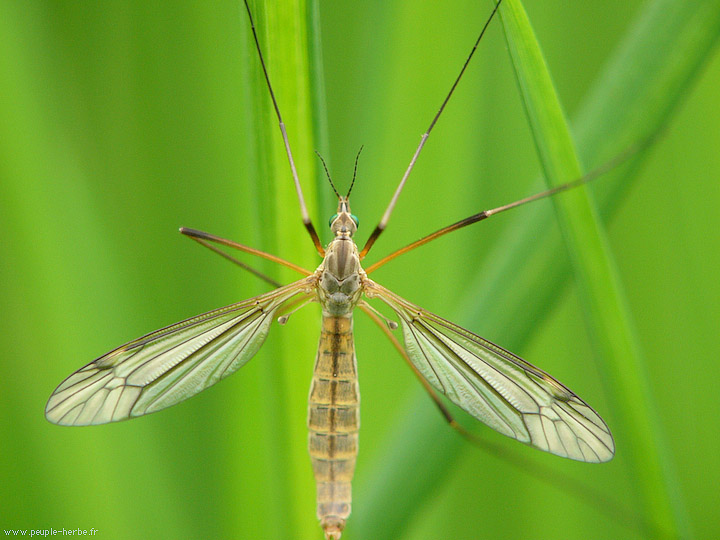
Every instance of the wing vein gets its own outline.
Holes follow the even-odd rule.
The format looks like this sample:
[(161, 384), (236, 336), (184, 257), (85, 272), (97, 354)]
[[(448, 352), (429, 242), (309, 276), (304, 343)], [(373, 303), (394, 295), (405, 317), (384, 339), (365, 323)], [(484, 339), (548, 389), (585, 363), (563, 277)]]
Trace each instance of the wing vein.
[(614, 455), (614, 443), (608, 427), (598, 414), (570, 390), (552, 377), (514, 354), (471, 332), (412, 304), (367, 278), (365, 285), (368, 298), (379, 298), (394, 310), (401, 322), (407, 356), (427, 382), (464, 410), (498, 431), (544, 451), (581, 461), (608, 461)]
[(60, 384), (49, 398), (45, 415), (51, 422), (69, 425), (97, 424), (118, 421), (157, 411), (189, 398), (236, 371), (254, 356), (266, 338), (275, 313), (299, 294), (312, 294), (316, 285), (316, 277), (310, 276), (263, 295), (208, 312), (145, 335), (111, 351), (73, 373)]

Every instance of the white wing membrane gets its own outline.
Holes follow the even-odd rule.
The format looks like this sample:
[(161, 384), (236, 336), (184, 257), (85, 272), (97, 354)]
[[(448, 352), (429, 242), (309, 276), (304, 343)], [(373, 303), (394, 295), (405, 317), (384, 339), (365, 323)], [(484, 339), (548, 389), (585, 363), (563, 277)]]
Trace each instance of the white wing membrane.
[(100, 357), (71, 375), (56, 388), (46, 406), (46, 418), (53, 423), (64, 425), (90, 425), (119, 421), (157, 411), (189, 398), (231, 374), (244, 365), (258, 350), (264, 341), (277, 310), (286, 302), (298, 294), (307, 294), (307, 278), (260, 296), (194, 317), (134, 340)]
[(378, 297), (388, 304), (398, 315), (402, 326), (406, 351), (412, 363), (434, 388), (445, 395), (454, 403), (498, 432), (540, 449), (563, 457), (586, 462), (602, 462), (610, 460), (614, 454), (614, 441), (606, 424), (594, 410), (566, 387), (546, 373), (498, 346), (460, 327), (408, 302), (371, 281), (366, 290), (369, 297)]

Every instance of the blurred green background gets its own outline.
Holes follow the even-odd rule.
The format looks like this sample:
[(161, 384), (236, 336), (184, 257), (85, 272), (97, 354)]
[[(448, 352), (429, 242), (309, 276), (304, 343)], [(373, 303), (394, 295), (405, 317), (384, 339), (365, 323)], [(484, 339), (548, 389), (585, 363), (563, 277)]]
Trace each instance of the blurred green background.
[[(306, 402), (319, 325), (319, 309), (310, 306), (273, 331), (263, 349), (240, 373), (198, 397), (159, 414), (115, 425), (72, 429), (50, 425), (42, 414), (47, 397), (64, 377), (102, 353), (148, 331), (267, 290), (264, 284), (177, 234), (179, 225), (198, 228), (276, 253), (310, 269), (320, 263), (299, 221), (295, 196), (244, 15), (237, 2), (3, 2), (0, 6), (0, 222), (3, 237), (1, 261), (0, 525), (5, 529), (99, 529), (98, 538), (319, 538), (305, 428)], [(611, 185), (627, 186), (601, 211), (646, 367), (645, 385), (657, 403), (651, 422), (659, 451), (674, 470), (665, 475), (683, 533), (705, 539), (720, 534), (715, 500), (720, 479), (720, 437), (712, 411), (717, 409), (720, 242), (720, 129), (720, 64), (715, 45), (720, 25), (719, 1), (609, 1), (600, 3), (527, 0), (525, 4), (589, 171), (628, 147), (670, 111), (666, 133), (631, 167), (622, 167), (592, 186), (601, 199)], [(548, 282), (532, 257), (503, 259), (514, 237), (532, 245), (560, 235), (555, 225), (537, 227), (529, 217), (553, 210), (547, 200), (455, 233), (387, 265), (372, 277), (408, 299), (520, 354), (568, 385), (602, 414), (616, 434), (617, 457), (607, 465), (588, 465), (561, 460), (507, 440), (458, 414), (461, 422), (526, 462), (523, 469), (467, 444), (445, 424), (401, 360), (364, 315), (356, 318), (363, 419), (353, 512), (344, 538), (645, 538), (661, 534), (644, 513), (636, 471), (641, 464), (627, 458), (633, 435), (603, 379), (603, 363), (592, 352), (564, 252), (550, 254), (563, 279)], [(350, 180), (355, 153), (365, 144), (352, 201), (362, 242), (371, 231), (493, 4), (456, 0), (439, 3), (396, 1), (254, 4), (259, 31), (316, 226), (327, 242), (326, 220), (336, 209), (312, 150), (324, 154), (341, 192)], [(499, 21), (495, 21), (460, 87), (427, 144), (386, 232), (367, 259), (372, 261), (441, 226), (538, 191), (540, 169)], [(643, 32), (676, 45), (639, 44), (646, 57), (597, 86), (605, 68)], [(646, 27), (656, 14), (674, 10), (678, 27)], [(296, 276), (261, 261), (256, 265), (286, 283)], [(664, 80), (654, 74), (676, 64), (686, 66)], [(580, 496), (566, 478), (598, 492)], [(549, 482), (526, 469), (556, 471)]]

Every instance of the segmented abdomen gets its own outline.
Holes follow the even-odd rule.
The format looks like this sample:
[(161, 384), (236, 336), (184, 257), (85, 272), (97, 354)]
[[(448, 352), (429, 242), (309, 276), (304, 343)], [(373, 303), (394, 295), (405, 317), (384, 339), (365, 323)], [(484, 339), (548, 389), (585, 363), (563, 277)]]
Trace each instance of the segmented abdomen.
[(317, 486), (317, 515), (328, 539), (339, 539), (351, 508), (351, 483), (354, 472), (358, 448), (359, 410), (359, 391), (352, 330), (352, 315), (339, 317), (323, 315), (318, 352), (310, 391), (308, 416), (309, 438), (309, 450)]

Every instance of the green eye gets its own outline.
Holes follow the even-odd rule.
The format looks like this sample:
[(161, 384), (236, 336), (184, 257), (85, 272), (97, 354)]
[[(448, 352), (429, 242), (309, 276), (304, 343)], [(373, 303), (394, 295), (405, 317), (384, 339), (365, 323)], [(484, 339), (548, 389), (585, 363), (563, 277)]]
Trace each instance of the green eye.
[(338, 214), (336, 213), (330, 218), (329, 222), (329, 226), (332, 227), (332, 224), (334, 220), (338, 217)]

